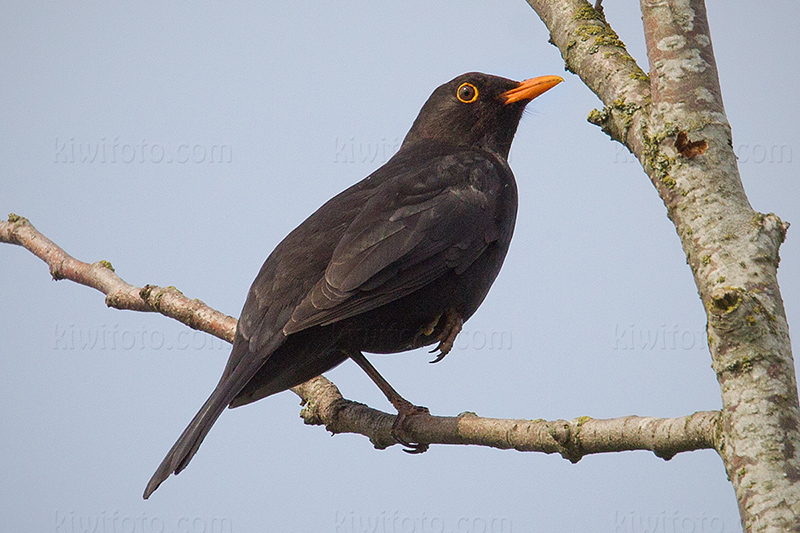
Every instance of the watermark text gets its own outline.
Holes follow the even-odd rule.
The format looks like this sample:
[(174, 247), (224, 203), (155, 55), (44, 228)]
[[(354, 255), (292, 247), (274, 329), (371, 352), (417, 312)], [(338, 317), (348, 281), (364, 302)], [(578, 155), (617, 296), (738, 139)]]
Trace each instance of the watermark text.
[(179, 143), (149, 141), (143, 138), (140, 142), (125, 142), (118, 137), (95, 140), (78, 140), (74, 137), (56, 137), (53, 163), (60, 164), (157, 164), (163, 163), (194, 164), (208, 163), (213, 164), (233, 163), (233, 153), (231, 144), (177, 142)]
[(56, 350), (122, 351), (143, 350), (230, 350), (230, 344), (203, 332), (195, 330), (171, 330), (151, 329), (144, 326), (137, 328), (128, 328), (115, 324), (95, 326), (83, 326), (55, 324), (53, 329), (54, 333), (52, 348)]
[(400, 137), (387, 138), (383, 137), (378, 140), (361, 140), (354, 137), (336, 137), (334, 140), (333, 163), (338, 163), (361, 164), (382, 164), (388, 161), (399, 149), (402, 142)]
[(512, 523), (510, 518), (494, 516), (465, 516), (448, 518), (434, 514), (429, 515), (423, 512), (417, 515), (405, 514), (395, 511), (383, 511), (373, 514), (360, 514), (353, 511), (344, 512), (336, 511), (335, 516), (335, 533), (512, 533)]
[(64, 512), (56, 509), (54, 529), (54, 533), (232, 533), (232, 520), (227, 517), (203, 516), (182, 516), (165, 519), (147, 514), (143, 512), (139, 515), (127, 515), (116, 510), (110, 511), (102, 511), (96, 514), (79, 514), (74, 511)]
[(613, 533), (723, 533), (725, 529), (723, 520), (718, 516), (713, 516), (704, 512), (694, 515), (681, 513), (677, 511), (665, 511), (655, 514), (649, 514), (637, 513), (631, 510), (627, 512), (616, 511), (613, 520)]
[(644, 326), (640, 326), (633, 323), (625, 325), (617, 323), (615, 327), (612, 343), (613, 350), (646, 351), (672, 351), (705, 350), (707, 347), (706, 332), (704, 328), (689, 328), (676, 324), (667, 324)]

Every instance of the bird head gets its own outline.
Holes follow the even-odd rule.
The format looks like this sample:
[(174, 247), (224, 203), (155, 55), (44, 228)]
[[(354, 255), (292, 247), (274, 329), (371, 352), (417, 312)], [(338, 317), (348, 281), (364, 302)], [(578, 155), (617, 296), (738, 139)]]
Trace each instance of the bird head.
[(424, 105), (403, 142), (404, 147), (423, 141), (448, 144), (458, 147), (477, 147), (495, 152), (507, 158), (513, 138), (525, 107), (531, 100), (563, 81), (560, 76), (543, 76), (519, 82), (481, 73), (473, 72), (459, 76), (437, 88)]

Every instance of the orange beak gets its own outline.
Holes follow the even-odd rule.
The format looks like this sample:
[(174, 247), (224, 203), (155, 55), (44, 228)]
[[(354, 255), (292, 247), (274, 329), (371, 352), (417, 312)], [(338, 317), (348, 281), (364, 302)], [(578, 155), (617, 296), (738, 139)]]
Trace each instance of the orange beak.
[(564, 81), (560, 76), (549, 75), (529, 79), (522, 82), (515, 88), (502, 93), (500, 96), (501, 101), (506, 105), (516, 102), (526, 100), (532, 100), (558, 84)]

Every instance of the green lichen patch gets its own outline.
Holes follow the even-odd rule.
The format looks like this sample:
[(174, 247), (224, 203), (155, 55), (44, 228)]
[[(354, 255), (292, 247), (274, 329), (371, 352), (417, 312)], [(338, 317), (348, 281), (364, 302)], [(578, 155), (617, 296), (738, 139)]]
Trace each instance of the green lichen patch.
[(599, 50), (599, 46), (610, 46), (622, 48), (626, 47), (614, 30), (605, 25), (603, 32), (596, 37), (594, 44), (589, 50), (590, 53), (594, 53)]
[(612, 107), (616, 110), (620, 111), (623, 115), (623, 122), (626, 129), (629, 129), (632, 124), (635, 113), (641, 110), (641, 106), (637, 104), (628, 102), (621, 96), (612, 103)]
[(616, 32), (604, 23), (591, 21), (580, 25), (573, 31), (575, 36), (584, 42), (591, 43), (587, 51), (590, 55), (598, 52), (601, 46), (610, 46), (620, 49), (620, 55), (625, 59), (633, 60), (625, 48), (624, 42), (621, 40)]
[(171, 285), (166, 288), (171, 289), (177, 292), (178, 294), (183, 295), (183, 293), (178, 289), (174, 286)]
[(648, 75), (641, 70), (627, 51), (623, 42), (618, 35), (607, 23), (602, 11), (595, 10), (589, 3), (584, 2), (573, 14), (572, 19), (577, 23), (570, 33), (566, 46), (562, 51), (566, 61), (566, 69), (572, 72), (567, 55), (571, 49), (580, 42), (588, 43), (588, 47), (586, 51), (590, 54), (596, 54), (602, 47), (606, 47), (604, 51), (604, 57), (609, 58), (617, 55), (622, 62), (631, 62), (631, 79), (650, 82)]
[(647, 73), (646, 73), (637, 65), (634, 69), (630, 76), (631, 79), (645, 82), (649, 84), (650, 82), (650, 78)]
[(110, 262), (106, 260), (101, 260), (97, 262), (99, 265), (104, 267), (112, 271), (112, 272), (116, 272), (114, 268)]
[(730, 286), (721, 296), (716, 297), (712, 297), (710, 304), (711, 309), (720, 314), (727, 314), (735, 310), (740, 304), (742, 300), (742, 297), (739, 290)]
[(600, 25), (596, 24), (587, 24), (579, 27), (576, 32), (579, 36), (586, 40), (593, 36), (598, 36), (604, 34), (604, 27)]
[(611, 107), (605, 106), (602, 110), (594, 109), (591, 111), (587, 117), (587, 121), (598, 126), (603, 127), (610, 117), (611, 113)]
[(594, 9), (592, 5), (587, 2), (578, 9), (572, 17), (572, 20), (597, 20), (601, 21), (605, 23), (606, 21), (603, 13), (599, 11)]
[(665, 176), (661, 177), (661, 181), (668, 189), (672, 190), (676, 187), (676, 183), (675, 179), (668, 175), (663, 175)]
[[(600, 126), (603, 131), (618, 140), (624, 143), (626, 139), (627, 132), (633, 124), (635, 114), (642, 109), (640, 105), (633, 103), (627, 102), (622, 95), (608, 105), (604, 106), (602, 110), (593, 109), (587, 117), (588, 122)], [(612, 116), (618, 120), (621, 116), (622, 128), (623, 126), (622, 138), (620, 139), (613, 135), (609, 126), (609, 122), (612, 118)]]
[(651, 137), (645, 134), (644, 141), (645, 168), (649, 169), (649, 173), (654, 180), (659, 181), (668, 189), (674, 190), (676, 186), (676, 180), (670, 175), (672, 168), (675, 163), (675, 159), (666, 155), (661, 148), (661, 144), (664, 140), (677, 134), (677, 127), (667, 122), (660, 133)]
[(13, 224), (24, 225), (30, 224), (29, 220), (23, 216), (13, 213), (9, 213), (8, 218), (8, 222)]
[(747, 356), (743, 356), (742, 358), (726, 366), (724, 370), (726, 372), (737, 374), (748, 372), (753, 369), (753, 361), (751, 357)]
[(757, 305), (754, 310), (757, 313), (763, 316), (768, 320), (772, 322), (776, 321), (776, 319), (775, 315), (762, 306), (761, 305)]

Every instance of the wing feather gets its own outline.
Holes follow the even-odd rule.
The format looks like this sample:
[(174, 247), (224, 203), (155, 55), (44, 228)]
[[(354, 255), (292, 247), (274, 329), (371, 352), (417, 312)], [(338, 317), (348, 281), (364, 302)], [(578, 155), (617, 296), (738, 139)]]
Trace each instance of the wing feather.
[[(403, 297), (430, 283), (450, 270), (460, 274), (470, 266), (501, 233), (494, 216), (493, 204), (497, 191), (479, 189), (470, 178), (475, 166), (461, 164), (449, 169), (451, 179), (437, 185), (434, 191), (428, 190), (404, 196), (396, 183), (388, 182), (383, 190), (379, 190), (350, 225), (335, 249), (324, 275), (294, 310), (291, 319), (282, 330), (288, 335), (316, 325), (327, 325), (368, 311)], [(482, 171), (498, 172), (496, 168), (483, 159)], [(400, 200), (403, 204), (387, 202), (387, 198)], [(454, 175), (460, 170), (463, 176)], [(487, 179), (491, 183), (500, 181)]]

